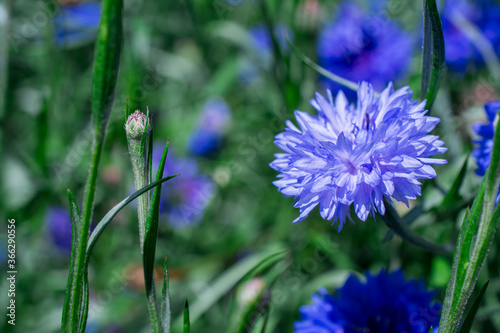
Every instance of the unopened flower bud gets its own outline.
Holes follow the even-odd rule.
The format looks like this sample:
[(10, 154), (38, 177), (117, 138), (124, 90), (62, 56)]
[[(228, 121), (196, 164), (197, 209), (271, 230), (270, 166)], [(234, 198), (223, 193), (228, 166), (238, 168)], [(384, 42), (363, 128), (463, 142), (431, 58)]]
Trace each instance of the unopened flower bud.
[[(150, 166), (147, 160), (148, 152), (148, 143), (151, 126), (146, 115), (137, 110), (127, 118), (125, 129), (127, 137), (129, 153), (132, 165), (136, 190), (138, 190), (148, 185), (150, 181), (149, 177), (150, 173), (149, 170)], [(139, 231), (141, 250), (142, 253), (144, 245), (145, 225), (147, 217), (149, 204), (149, 195), (143, 195), (138, 198), (138, 209)]]
[(130, 140), (141, 140), (145, 131), (146, 131), (146, 126), (148, 127), (148, 131), (150, 130), (150, 126), (148, 121), (146, 115), (138, 110), (137, 109), (134, 113), (129, 116), (126, 122), (125, 127), (127, 138)]

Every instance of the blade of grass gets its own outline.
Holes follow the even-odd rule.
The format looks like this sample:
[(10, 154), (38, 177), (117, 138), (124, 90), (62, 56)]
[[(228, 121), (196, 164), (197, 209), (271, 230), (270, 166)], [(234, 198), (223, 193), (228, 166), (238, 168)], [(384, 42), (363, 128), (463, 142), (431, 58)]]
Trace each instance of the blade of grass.
[[(80, 271), (82, 268), (80, 252), (82, 248), (81, 243), (82, 226), (81, 221), (81, 217), (77, 203), (75, 198), (68, 188), (68, 198), (69, 202), (72, 236), (71, 256), (70, 263), (70, 268), (68, 276), (68, 280), (66, 290), (66, 294), (63, 306), (63, 313), (69, 314), (75, 312), (79, 313), (79, 309), (82, 290), (77, 283), (81, 273)], [(61, 328), (62, 332), (67, 332), (72, 327), (71, 322), (64, 322)], [(76, 322), (74, 327), (78, 331), (79, 322)]]
[(190, 325), (189, 310), (189, 306), (187, 298), (185, 302), (185, 307), (183, 317), (183, 333), (189, 333), (190, 331)]
[(92, 90), (92, 121), (94, 128), (94, 139), (92, 144), (89, 171), (85, 187), (81, 221), (81, 232), (78, 241), (74, 244), (79, 247), (73, 252), (77, 258), (71, 259), (78, 265), (75, 270), (75, 274), (70, 275), (73, 281), (68, 281), (68, 285), (72, 285), (76, 292), (66, 294), (65, 299), (65, 305), (63, 309), (61, 331), (71, 333), (85, 330), (86, 320), (81, 320), (87, 310), (81, 308), (88, 305), (88, 289), (85, 285), (86, 274), (85, 259), (94, 202), (98, 171), (104, 140), (115, 88), (121, 50), (122, 34), (122, 18), (123, 0), (104, 0), (102, 4), (101, 17), (96, 41), (93, 71)]
[[(156, 247), (157, 234), (158, 230), (159, 211), (161, 192), (161, 186), (156, 186), (153, 192), (153, 195), (145, 225), (145, 234), (143, 256), (143, 266), (145, 282), (145, 287), (149, 310), (154, 332), (160, 332), (163, 328), (159, 320), (154, 280), (154, 266)], [(166, 159), (168, 152), (169, 143), (167, 140), (163, 153), (158, 170), (157, 171), (156, 179), (160, 180), (163, 174)], [(149, 161), (148, 163), (151, 167), (151, 153), (147, 153), (149, 154)], [(152, 150), (152, 138), (150, 142), (149, 152)]]

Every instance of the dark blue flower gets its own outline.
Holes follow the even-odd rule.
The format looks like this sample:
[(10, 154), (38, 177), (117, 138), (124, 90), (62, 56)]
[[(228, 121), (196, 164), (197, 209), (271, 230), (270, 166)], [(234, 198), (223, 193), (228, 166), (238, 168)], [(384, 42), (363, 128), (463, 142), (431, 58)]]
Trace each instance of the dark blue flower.
[(71, 225), (70, 215), (67, 209), (59, 207), (50, 207), (47, 212), (45, 216), (45, 223), (48, 229), (50, 239), (55, 248), (61, 252), (68, 255), (71, 251), (72, 238)]
[(193, 133), (190, 136), (188, 140), (188, 150), (192, 155), (207, 157), (212, 156), (218, 152), (222, 145), (227, 127), (231, 118), (231, 112), (228, 105), (222, 100), (215, 99), (217, 100), (211, 100), (205, 104), (197, 126)]
[(362, 282), (352, 274), (341, 289), (337, 290), (336, 295), (329, 294), (324, 288), (320, 289), (318, 294), (312, 294), (312, 304), (300, 308), (301, 321), (295, 322), (295, 333), (394, 333), (398, 332), (415, 333), (428, 333), (430, 328), (438, 325), (441, 308), (440, 304), (433, 302), (436, 293), (425, 289), (423, 280), (406, 280), (401, 270), (390, 273), (383, 270), (377, 275), (366, 274), (366, 282)]
[[(339, 6), (337, 19), (327, 24), (320, 33), (317, 46), (318, 61), (321, 66), (335, 74), (355, 82), (368, 81), (378, 90), (382, 89), (390, 82), (405, 74), (410, 63), (412, 52), (412, 38), (401, 30), (396, 24), (385, 17), (374, 16), (362, 11), (356, 4), (345, 2)], [(341, 86), (327, 79), (323, 79), (331, 91), (336, 92)], [(354, 93), (349, 92), (349, 97), (355, 97)]]
[(460, 27), (460, 17), (464, 18), (478, 28), (481, 33), (492, 45), (496, 54), (500, 55), (500, 5), (492, 1), (488, 0), (478, 1), (455, 0), (451, 1), (446, 1), (442, 16), (443, 33), (445, 38), (446, 46), (446, 62), (448, 66), (452, 71), (464, 74), (469, 64), (474, 64), (478, 66), (484, 65), (484, 60), (470, 39), (463, 32), (463, 27)]
[[(497, 111), (500, 110), (500, 101), (497, 101), (488, 103), (484, 106), (487, 116), (488, 123), (475, 123), (473, 126), (473, 130), (481, 138), (472, 140), (472, 141), (475, 146), (472, 153), (476, 160), (478, 167), (476, 170), (476, 174), (480, 176), (484, 176), (490, 163), (493, 146), (495, 130), (494, 126), (494, 122)], [(499, 201), (500, 197), (500, 189), (495, 200)]]
[(99, 23), (101, 7), (100, 2), (85, 2), (71, 5), (63, 5), (59, 7), (59, 10), (53, 19), (54, 29), (54, 40), (56, 45), (68, 47), (76, 47), (93, 41), (96, 36)]
[[(176, 157), (174, 153), (170, 150), (165, 165), (164, 176), (175, 174), (181, 175), (167, 182), (162, 185), (162, 194), (160, 204), (160, 214), (166, 216), (171, 225), (177, 227), (183, 227), (196, 224), (200, 222), (208, 205), (214, 196), (215, 192), (215, 185), (211, 178), (199, 172), (197, 162), (192, 159), (184, 159)], [(163, 150), (164, 145), (159, 145), (155, 144), (153, 151), (153, 168), (156, 173)]]
[(437, 136), (427, 134), (440, 122), (438, 118), (425, 116), (425, 102), (419, 103), (412, 100), (412, 95), (407, 87), (394, 91), (391, 83), (377, 98), (371, 85), (363, 81), (359, 86), (357, 104), (350, 104), (341, 90), (334, 101), (329, 90), (327, 99), (318, 93), (311, 103), (318, 112), (317, 117), (297, 110), (295, 116), (300, 128), (296, 127), (290, 120), (286, 122), (286, 131), (276, 136), (275, 144), (284, 152), (275, 155), (276, 159), (269, 166), (280, 172), (279, 179), (273, 183), (286, 196), (295, 196), (294, 207), (300, 208), (300, 215), (294, 222), (302, 221), (318, 204), (322, 218), (335, 221), (339, 219), (339, 232), (349, 214), (352, 203), (358, 217), (365, 222), (370, 213), (385, 213), (384, 199), (392, 198), (408, 205), (408, 199), (414, 199), (422, 194), (419, 179), (429, 179), (437, 176), (430, 164), (444, 164), (447, 160), (430, 158), (430, 156), (443, 153), (447, 150)]
[(494, 122), (497, 111), (500, 109), (500, 101), (487, 103), (484, 107), (486, 112), (488, 123), (474, 123), (473, 128), (474, 132), (480, 136), (480, 139), (473, 140), (473, 142), (476, 146), (471, 154), (476, 158), (478, 168), (475, 172), (480, 176), (484, 176), (487, 168), (490, 163), (494, 137)]

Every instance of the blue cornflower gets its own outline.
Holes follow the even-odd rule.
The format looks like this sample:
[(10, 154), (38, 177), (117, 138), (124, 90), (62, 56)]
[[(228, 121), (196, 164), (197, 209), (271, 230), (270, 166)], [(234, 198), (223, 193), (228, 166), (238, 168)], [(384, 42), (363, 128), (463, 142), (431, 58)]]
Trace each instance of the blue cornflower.
[(396, 332), (419, 333), (428, 333), (430, 328), (438, 326), (441, 304), (433, 302), (436, 293), (425, 289), (423, 280), (406, 280), (401, 270), (389, 273), (383, 269), (378, 275), (367, 274), (365, 283), (361, 282), (356, 276), (350, 275), (343, 287), (337, 290), (336, 295), (331, 295), (324, 288), (320, 289), (318, 294), (312, 294), (312, 304), (300, 308), (301, 321), (295, 322), (295, 333), (356, 333), (360, 332), (373, 333), (391, 333)]
[[(484, 176), (490, 163), (493, 146), (495, 129), (494, 126), (494, 122), (497, 111), (500, 110), (500, 101), (489, 102), (484, 106), (487, 116), (488, 123), (476, 123), (473, 125), (473, 129), (476, 134), (480, 136), (480, 139), (474, 139), (473, 142), (476, 146), (473, 150), (472, 154), (476, 159), (478, 167), (476, 170), (476, 174), (480, 176)], [(500, 191), (497, 197), (497, 202), (500, 197)]]
[(59, 46), (72, 47), (80, 46), (93, 41), (96, 36), (99, 23), (101, 7), (100, 2), (85, 2), (71, 5), (63, 5), (59, 7), (59, 10), (53, 19), (54, 29), (54, 38), (55, 44)]
[(188, 151), (193, 155), (206, 157), (211, 156), (218, 152), (223, 144), (225, 133), (231, 117), (231, 110), (225, 101), (219, 99), (215, 99), (207, 102), (204, 106), (196, 128), (190, 136), (188, 140)]
[(64, 254), (68, 254), (71, 252), (72, 236), (71, 227), (71, 223), (69, 211), (63, 208), (54, 206), (49, 208), (45, 216), (45, 223), (48, 229), (50, 240), (57, 250)]
[(468, 65), (473, 64), (480, 66), (484, 64), (484, 60), (476, 48), (458, 25), (457, 14), (465, 18), (480, 30), (482, 34), (492, 45), (496, 54), (500, 56), (500, 5), (490, 0), (477, 1), (475, 2), (463, 0), (446, 1), (442, 16), (442, 20), (443, 32), (446, 43), (446, 61), (448, 68), (457, 73), (465, 73)]
[[(160, 204), (160, 214), (166, 217), (169, 223), (175, 227), (183, 227), (196, 224), (200, 222), (208, 205), (214, 196), (216, 188), (213, 180), (209, 177), (199, 172), (197, 162), (192, 159), (188, 159), (178, 158), (170, 149), (165, 165), (164, 176), (175, 174), (181, 174), (180, 176), (162, 184), (162, 194)], [(159, 145), (155, 144), (153, 148), (153, 169), (157, 170), (163, 150), (164, 145)]]
[(392, 198), (408, 205), (408, 199), (414, 199), (422, 194), (419, 179), (429, 179), (437, 176), (430, 164), (444, 164), (447, 160), (428, 158), (433, 155), (444, 153), (447, 149), (437, 136), (427, 134), (441, 121), (436, 117), (425, 116), (425, 102), (418, 103), (412, 100), (412, 94), (407, 87), (394, 91), (391, 83), (377, 98), (371, 85), (363, 81), (359, 85), (357, 105), (349, 104), (344, 93), (340, 90), (334, 102), (331, 92), (328, 90), (328, 100), (319, 94), (310, 103), (318, 112), (317, 117), (304, 112), (294, 111), (300, 129), (288, 120), (286, 131), (277, 135), (274, 143), (285, 153), (278, 153), (270, 166), (280, 172), (274, 184), (286, 197), (295, 196), (295, 207), (300, 209), (300, 215), (294, 222), (302, 221), (318, 204), (322, 218), (335, 221), (339, 219), (339, 232), (349, 214), (349, 207), (353, 203), (356, 214), (364, 222), (370, 213), (385, 213), (384, 199)]
[[(321, 66), (335, 74), (355, 82), (364, 81), (371, 82), (376, 90), (381, 90), (390, 82), (405, 74), (409, 66), (413, 47), (413, 39), (393, 22), (384, 17), (376, 17), (361, 10), (356, 4), (345, 2), (338, 7), (338, 18), (325, 26), (320, 33), (317, 46), (318, 61)], [(324, 79), (329, 89), (335, 92), (342, 87), (330, 80)], [(354, 93), (348, 92), (348, 97), (355, 97)]]

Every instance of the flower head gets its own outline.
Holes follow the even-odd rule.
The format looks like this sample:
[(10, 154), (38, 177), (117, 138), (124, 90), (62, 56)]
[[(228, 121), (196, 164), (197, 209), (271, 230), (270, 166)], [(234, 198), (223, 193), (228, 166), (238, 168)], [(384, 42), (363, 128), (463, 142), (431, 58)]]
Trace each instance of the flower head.
[(137, 110), (129, 116), (125, 124), (125, 128), (126, 134), (129, 139), (137, 140), (141, 140), (145, 131), (146, 131), (146, 126), (148, 126), (148, 132), (150, 129), (150, 124), (148, 123), (147, 116), (143, 113)]
[(92, 2), (75, 3), (77, 4), (60, 5), (58, 13), (53, 17), (54, 31), (54, 39), (56, 46), (75, 47), (83, 45), (93, 41), (96, 36), (99, 23), (101, 7), (100, 2), (90, 1)]
[(396, 332), (419, 333), (428, 333), (431, 326), (436, 327), (439, 321), (441, 305), (433, 302), (435, 292), (427, 291), (422, 280), (406, 280), (401, 270), (390, 273), (383, 270), (377, 275), (367, 275), (365, 283), (361, 282), (355, 275), (350, 275), (343, 287), (338, 290), (335, 296), (328, 293), (324, 288), (320, 289), (318, 294), (312, 294), (312, 304), (300, 308), (301, 321), (295, 322), (295, 333), (353, 333), (360, 332), (379, 333)]
[(385, 213), (384, 199), (392, 198), (408, 205), (408, 199), (414, 199), (422, 194), (419, 179), (429, 179), (437, 176), (430, 164), (445, 164), (446, 160), (428, 158), (433, 155), (445, 152), (444, 143), (435, 136), (427, 134), (440, 122), (438, 118), (427, 116), (424, 108), (425, 102), (419, 103), (412, 100), (412, 96), (407, 87), (394, 91), (391, 83), (377, 98), (371, 85), (363, 81), (359, 86), (357, 104), (350, 104), (341, 90), (334, 101), (329, 90), (327, 99), (319, 94), (310, 103), (318, 112), (317, 117), (301, 111), (294, 111), (299, 127), (288, 121), (286, 131), (277, 135), (274, 143), (285, 153), (278, 153), (270, 166), (280, 172), (274, 184), (286, 196), (295, 196), (295, 207), (300, 209), (300, 215), (294, 222), (302, 221), (318, 204), (322, 218), (339, 222), (339, 232), (349, 214), (350, 205), (353, 204), (357, 216), (365, 222), (370, 213)]
[[(409, 65), (412, 52), (412, 39), (393, 22), (386, 18), (374, 17), (362, 11), (356, 4), (345, 2), (340, 5), (338, 12), (338, 19), (327, 24), (320, 33), (317, 47), (318, 61), (321, 66), (337, 75), (356, 82), (363, 81), (371, 82), (376, 89), (382, 89), (390, 82), (402, 76), (406, 71)], [(325, 82), (332, 91), (336, 92), (341, 86), (325, 78)], [(354, 93), (347, 97), (355, 97)]]
[(207, 102), (204, 107), (198, 124), (194, 132), (190, 136), (188, 140), (188, 151), (193, 155), (206, 157), (213, 155), (219, 151), (223, 143), (226, 130), (231, 117), (231, 110), (224, 100), (215, 99)]
[(50, 207), (47, 212), (45, 216), (45, 223), (48, 228), (49, 236), (54, 246), (62, 253), (69, 254), (71, 250), (72, 240), (72, 236), (70, 214), (66, 209), (59, 207)]
[[(192, 159), (185, 159), (176, 157), (170, 149), (165, 163), (164, 176), (175, 174), (180, 174), (180, 176), (162, 184), (162, 192), (160, 204), (160, 214), (166, 216), (170, 224), (176, 227), (184, 227), (196, 224), (200, 222), (208, 205), (214, 196), (215, 190), (215, 185), (211, 178), (199, 172), (197, 162)], [(153, 170), (157, 170), (164, 146), (155, 144), (153, 147)]]

